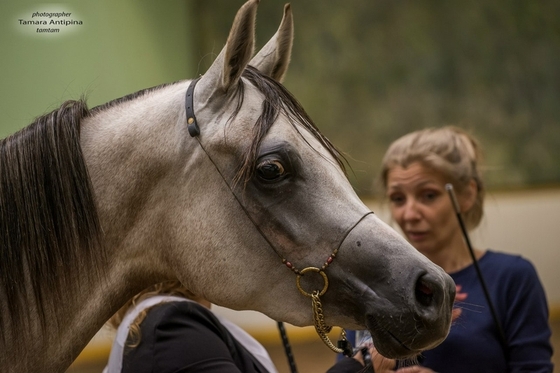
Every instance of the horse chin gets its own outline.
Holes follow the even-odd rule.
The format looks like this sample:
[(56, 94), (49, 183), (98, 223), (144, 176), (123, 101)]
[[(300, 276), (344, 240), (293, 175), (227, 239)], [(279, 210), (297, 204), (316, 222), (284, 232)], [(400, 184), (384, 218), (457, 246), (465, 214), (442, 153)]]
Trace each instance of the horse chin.
[(394, 359), (406, 359), (413, 358), (420, 354), (422, 350), (411, 349), (390, 331), (379, 327), (375, 328), (369, 327), (368, 328), (372, 336), (373, 343), (377, 351), (384, 357)]
[(415, 341), (415, 336), (410, 336), (407, 338), (400, 336), (401, 332), (397, 325), (382, 325), (374, 320), (376, 319), (368, 316), (366, 323), (367, 328), (371, 334), (373, 343), (377, 351), (384, 357), (394, 359), (408, 359), (417, 357), (423, 351), (433, 348), (441, 343), (445, 338), (438, 340), (427, 345), (423, 344), (419, 345)]

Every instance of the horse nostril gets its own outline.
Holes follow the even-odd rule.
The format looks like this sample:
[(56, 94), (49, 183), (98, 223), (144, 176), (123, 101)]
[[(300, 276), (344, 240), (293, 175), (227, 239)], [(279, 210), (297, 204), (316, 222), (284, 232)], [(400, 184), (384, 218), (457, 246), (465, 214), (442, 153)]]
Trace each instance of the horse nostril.
[(417, 301), (422, 305), (426, 307), (432, 305), (433, 301), (434, 293), (429, 282), (425, 281), (422, 276), (416, 281), (415, 292), (415, 296)]

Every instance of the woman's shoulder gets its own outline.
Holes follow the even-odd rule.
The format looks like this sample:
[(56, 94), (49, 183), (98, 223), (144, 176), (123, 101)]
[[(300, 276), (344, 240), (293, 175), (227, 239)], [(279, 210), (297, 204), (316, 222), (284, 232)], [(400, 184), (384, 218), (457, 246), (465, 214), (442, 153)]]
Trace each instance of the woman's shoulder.
[(215, 317), (209, 309), (193, 301), (186, 300), (184, 301), (175, 301), (163, 302), (155, 305), (149, 309), (145, 318), (142, 324), (154, 326), (167, 325), (177, 323), (209, 321), (214, 323)]
[(488, 250), (482, 258), (482, 260), (486, 265), (494, 267), (496, 269), (508, 269), (527, 270), (534, 269), (533, 264), (527, 259), (521, 256), (521, 255), (502, 252), (492, 250)]
[(221, 343), (225, 345), (230, 341), (223, 326), (209, 309), (193, 301), (179, 301), (177, 302), (167, 302), (158, 304), (149, 309), (145, 318), (140, 325), (141, 333), (144, 347), (153, 346), (159, 357), (170, 355), (170, 352), (162, 352), (166, 350), (172, 351), (185, 349), (200, 352), (199, 348), (205, 348), (211, 344)]
[(539, 281), (535, 267), (529, 260), (521, 256), (521, 255), (488, 250), (482, 258), (480, 262), (486, 268), (485, 272), (495, 278), (514, 280), (521, 281)]
[(198, 310), (207, 308), (198, 303), (194, 301), (184, 298), (186, 299), (180, 299), (160, 302), (151, 307), (151, 312), (171, 312), (178, 309), (185, 310), (189, 312), (196, 311), (200, 311)]

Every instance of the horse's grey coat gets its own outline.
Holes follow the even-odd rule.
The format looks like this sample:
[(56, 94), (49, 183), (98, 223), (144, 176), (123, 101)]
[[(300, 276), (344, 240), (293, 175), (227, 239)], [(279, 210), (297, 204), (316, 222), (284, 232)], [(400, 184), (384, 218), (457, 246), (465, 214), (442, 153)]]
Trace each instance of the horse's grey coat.
[[(288, 6), (277, 35), (253, 58), (253, 46), (257, 0), (250, 0), (239, 10), (224, 48), (194, 91), (195, 112), (202, 131), (198, 140), (187, 135), (184, 100), (189, 81), (167, 85), (92, 111), (81, 120), (81, 150), (88, 169), (103, 237), (98, 249), (103, 267), (83, 263), (74, 267), (61, 262), (51, 263), (52, 270), (68, 273), (75, 281), (62, 281), (66, 289), (59, 288), (60, 299), (43, 302), (32, 294), (50, 294), (48, 289), (33, 289), (34, 270), (26, 264), (20, 278), (27, 293), (20, 294), (27, 314), (19, 318), (21, 329), (15, 329), (9, 305), (3, 304), (0, 349), (0, 367), (3, 372), (63, 372), (106, 320), (129, 298), (152, 283), (178, 278), (190, 289), (217, 304), (236, 309), (255, 309), (275, 319), (298, 325), (312, 325), (311, 301), (297, 291), (294, 274), (282, 264), (278, 254), (300, 267), (321, 266), (336, 247), (341, 247), (338, 255), (326, 271), (331, 285), (322, 299), (327, 324), (353, 328), (370, 328), (377, 349), (389, 357), (407, 357), (440, 343), (448, 332), (455, 287), (450, 277), (411, 247), (407, 242), (375, 216), (370, 214), (343, 239), (345, 233), (368, 211), (353, 190), (327, 141), (307, 126), (305, 113), (290, 114), (288, 102), (276, 109), (278, 117), (258, 145), (255, 163), (248, 156), (265, 96), (248, 77), (281, 94), (279, 85), (261, 74), (280, 82), (286, 71), (291, 52), (292, 16)], [(283, 166), (285, 173), (276, 180), (264, 181), (257, 170), (270, 163)], [(245, 178), (236, 179), (241, 165), (247, 158), (250, 169)], [(305, 286), (323, 286), (307, 275)], [(9, 284), (3, 284), (0, 295), (4, 296)], [(248, 63), (259, 70), (246, 70)], [(421, 293), (427, 286), (432, 294)]]

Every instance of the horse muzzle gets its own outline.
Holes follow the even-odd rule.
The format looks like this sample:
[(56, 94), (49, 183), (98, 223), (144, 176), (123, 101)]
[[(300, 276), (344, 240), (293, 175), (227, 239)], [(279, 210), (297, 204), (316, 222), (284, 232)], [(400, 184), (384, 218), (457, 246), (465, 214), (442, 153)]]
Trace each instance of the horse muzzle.
[(343, 291), (337, 295), (343, 298), (347, 304), (345, 308), (339, 308), (339, 312), (344, 313), (371, 331), (373, 343), (382, 355), (389, 358), (406, 358), (415, 356), (422, 351), (433, 348), (442, 342), (448, 334), (451, 323), (451, 313), (455, 296), (455, 285), (450, 276), (411, 246), (406, 240), (377, 218), (372, 216), (365, 219), (350, 232), (341, 247), (336, 266), (331, 266), (330, 270), (336, 273), (337, 280), (332, 278), (332, 288), (336, 289), (338, 280)]

